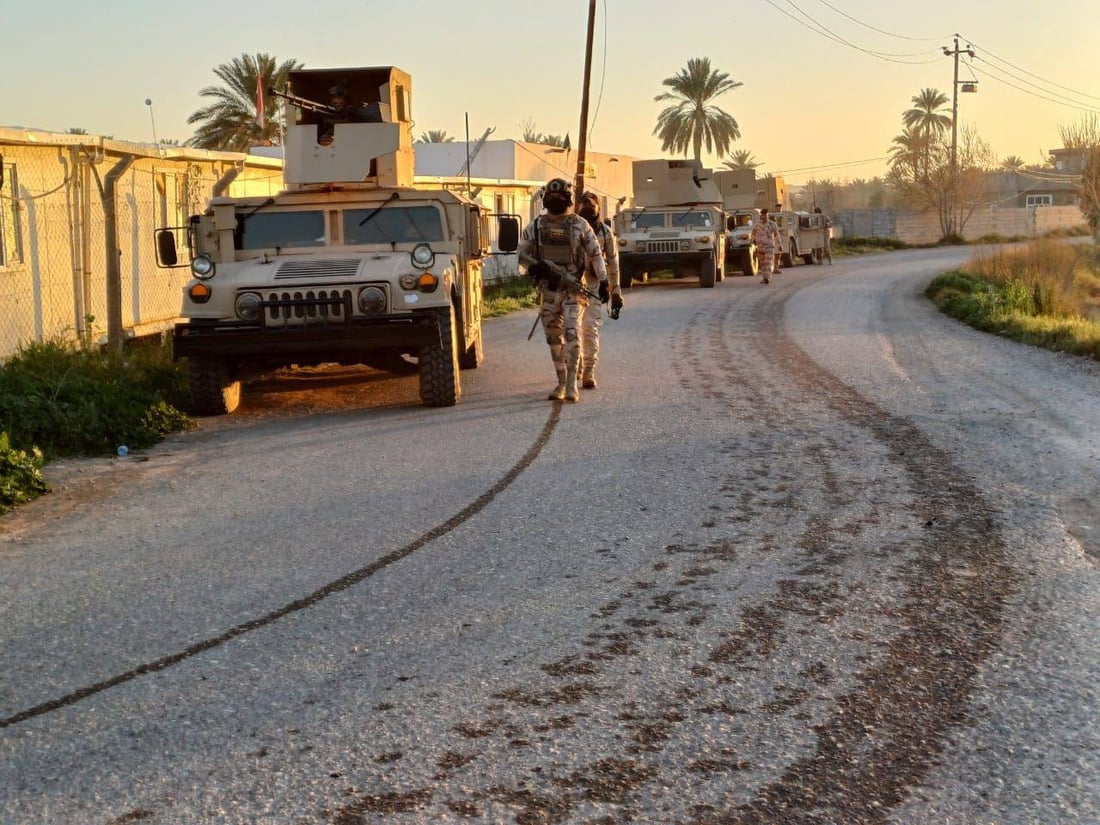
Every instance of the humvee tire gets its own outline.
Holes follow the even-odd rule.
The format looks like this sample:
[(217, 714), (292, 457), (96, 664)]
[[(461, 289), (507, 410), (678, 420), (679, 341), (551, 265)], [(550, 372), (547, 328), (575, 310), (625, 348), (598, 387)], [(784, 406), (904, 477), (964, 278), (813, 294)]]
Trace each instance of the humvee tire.
[(228, 363), (224, 360), (211, 358), (193, 357), (188, 359), (189, 386), (193, 411), (199, 415), (225, 415), (231, 413), (239, 406), (241, 398), (241, 381), (231, 379)]
[(438, 319), (441, 341), (421, 348), (418, 356), (419, 392), (422, 404), (431, 407), (454, 406), (461, 395), (458, 352), (453, 305), (443, 309), (435, 310)]
[(754, 247), (743, 253), (741, 257), (741, 271), (744, 276), (753, 277), (757, 275), (759, 270), (759, 260)]
[(715, 259), (713, 253), (706, 253), (701, 259), (699, 265), (699, 275), (700, 287), (705, 288), (712, 288), (715, 286), (716, 274)]

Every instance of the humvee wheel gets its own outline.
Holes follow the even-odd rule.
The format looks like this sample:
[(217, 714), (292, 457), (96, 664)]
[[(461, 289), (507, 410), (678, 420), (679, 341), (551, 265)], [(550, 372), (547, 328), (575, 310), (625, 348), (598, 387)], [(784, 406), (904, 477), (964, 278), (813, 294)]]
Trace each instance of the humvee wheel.
[(741, 262), (741, 268), (743, 275), (750, 277), (757, 276), (759, 269), (759, 259), (754, 245), (742, 255)]
[(483, 336), (480, 317), (473, 331), (473, 341), (467, 341), (464, 324), (460, 321), (462, 305), (459, 301), (456, 305), (459, 309), (459, 317), (455, 318), (458, 349), (459, 367), (464, 370), (477, 369), (484, 361)]
[(193, 411), (199, 415), (223, 415), (231, 413), (239, 406), (241, 397), (241, 381), (231, 379), (228, 362), (218, 359), (197, 357), (188, 359), (189, 385)]
[(623, 266), (620, 270), (620, 287), (624, 289), (630, 288), (635, 276), (633, 270), (630, 266)]
[(715, 261), (713, 253), (707, 253), (701, 259), (699, 265), (699, 276), (700, 286), (704, 288), (713, 288), (715, 284), (716, 274)]
[(422, 404), (431, 407), (452, 406), (456, 404), (461, 394), (458, 351), (453, 307), (436, 311), (441, 341), (421, 348), (419, 352), (419, 392)]

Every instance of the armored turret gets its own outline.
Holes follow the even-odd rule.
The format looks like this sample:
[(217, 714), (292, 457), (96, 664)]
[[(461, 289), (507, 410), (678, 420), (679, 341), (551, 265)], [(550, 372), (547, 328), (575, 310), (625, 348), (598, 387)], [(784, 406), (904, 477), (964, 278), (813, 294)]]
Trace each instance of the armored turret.
[(711, 172), (695, 160), (680, 160), (657, 159), (635, 161), (632, 168), (635, 205), (643, 207), (666, 206), (683, 204), (722, 203), (721, 193), (711, 179)]
[(285, 144), (284, 177), (288, 190), (311, 188), (318, 184), (366, 183), (380, 188), (412, 186), (414, 165), (412, 143), (411, 76), (395, 66), (327, 69), (300, 69), (289, 72), (287, 89), (272, 92), (284, 100)]

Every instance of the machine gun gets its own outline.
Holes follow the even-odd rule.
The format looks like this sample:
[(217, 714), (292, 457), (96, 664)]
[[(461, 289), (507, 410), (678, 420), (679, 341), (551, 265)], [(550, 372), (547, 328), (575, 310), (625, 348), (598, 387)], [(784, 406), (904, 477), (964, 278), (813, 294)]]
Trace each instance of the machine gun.
[(283, 91), (278, 90), (273, 87), (269, 87), (267, 92), (271, 95), (285, 100), (301, 109), (330, 117), (336, 117), (340, 115), (341, 111), (332, 106), (321, 103)]

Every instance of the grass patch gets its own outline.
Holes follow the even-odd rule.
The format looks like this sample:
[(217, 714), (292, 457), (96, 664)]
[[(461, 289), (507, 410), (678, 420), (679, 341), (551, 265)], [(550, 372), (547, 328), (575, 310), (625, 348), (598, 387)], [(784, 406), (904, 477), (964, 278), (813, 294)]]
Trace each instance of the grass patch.
[(20, 503), (46, 491), (39, 472), (43, 461), (70, 456), (93, 456), (113, 453), (120, 444), (135, 450), (152, 446), (169, 433), (187, 429), (194, 424), (184, 412), (189, 402), (186, 375), (171, 359), (171, 346), (160, 342), (132, 344), (121, 354), (82, 349), (73, 343), (57, 340), (25, 345), (0, 366), (0, 506)]
[(978, 329), (1032, 345), (1100, 360), (1100, 274), (1091, 246), (1066, 244), (1040, 239), (1019, 248), (977, 256), (959, 270), (939, 276), (927, 288), (926, 295), (944, 312)]
[(537, 307), (539, 303), (537, 290), (533, 281), (525, 276), (514, 276), (484, 287), (482, 314), (487, 318), (505, 315), (518, 310)]
[(875, 252), (898, 250), (913, 248), (905, 242), (892, 238), (870, 237), (849, 237), (845, 236), (831, 240), (831, 249), (834, 255), (839, 256), (864, 254)]

